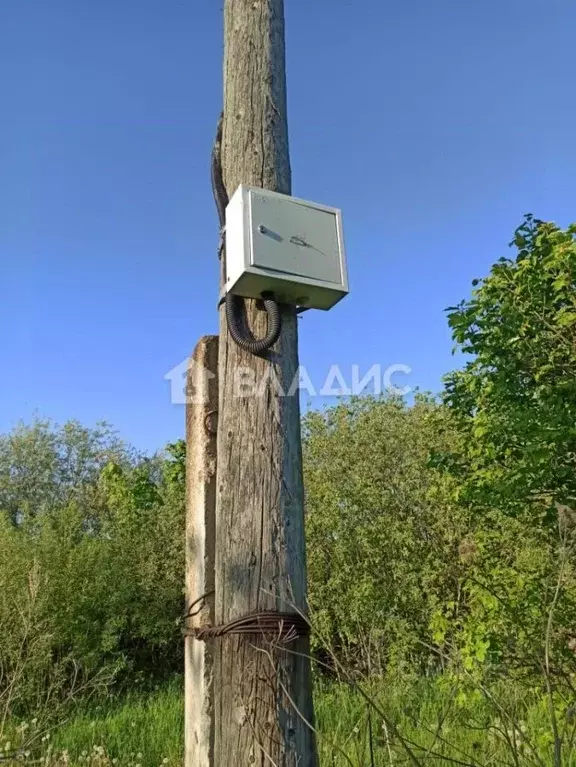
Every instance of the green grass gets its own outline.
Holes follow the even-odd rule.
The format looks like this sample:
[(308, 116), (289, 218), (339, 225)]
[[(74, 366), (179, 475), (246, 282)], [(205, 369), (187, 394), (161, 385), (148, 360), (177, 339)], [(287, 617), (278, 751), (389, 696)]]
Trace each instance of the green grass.
[(116, 759), (118, 764), (127, 767), (138, 764), (144, 767), (166, 764), (171, 765), (181, 764), (183, 753), (183, 695), (179, 686), (172, 685), (148, 695), (127, 696), (123, 699), (107, 704), (97, 704), (85, 711), (79, 711), (75, 717), (55, 732), (52, 743), (55, 753), (66, 749), (74, 761), (84, 753), (85, 757), (91, 754), (93, 762), (99, 747), (103, 748), (109, 761)]
[[(402, 764), (443, 765), (553, 765), (553, 740), (547, 701), (536, 690), (511, 684), (499, 685), (491, 690), (492, 701), (477, 690), (464, 692), (460, 687), (429, 678), (397, 681), (386, 680), (371, 684), (366, 690), (366, 697), (344, 685), (321, 686), (317, 690), (315, 703), (321, 767), (394, 767)], [(183, 698), (180, 686), (175, 684), (149, 694), (128, 696), (122, 699), (81, 707), (52, 734), (48, 764), (99, 767), (115, 764), (119, 767), (152, 767), (181, 765), (183, 757)], [(563, 765), (576, 765), (576, 751), (572, 748), (574, 735), (573, 711), (559, 698), (556, 703), (558, 721), (563, 737)]]

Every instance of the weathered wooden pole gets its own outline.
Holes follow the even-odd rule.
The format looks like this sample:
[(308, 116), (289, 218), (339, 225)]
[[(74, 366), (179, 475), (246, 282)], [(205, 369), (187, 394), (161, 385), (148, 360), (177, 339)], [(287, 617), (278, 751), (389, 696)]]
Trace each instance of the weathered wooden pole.
[[(187, 381), (186, 432), (186, 604), (190, 616), (186, 623), (186, 628), (201, 628), (214, 622), (214, 590), (216, 455), (216, 436), (218, 397), (218, 336), (207, 336), (200, 339), (190, 360)], [(213, 740), (214, 709), (213, 704), (213, 643), (200, 641), (190, 634), (185, 637), (185, 767), (214, 767)]]
[[(241, 350), (230, 337), (223, 308), (220, 316), (218, 461), (216, 498), (215, 619), (219, 626), (261, 610), (306, 613), (306, 577), (300, 413), (298, 391), (288, 394), (298, 371), (297, 319), (294, 307), (282, 307), (282, 331), (278, 342), (264, 359)], [(313, 720), (312, 690), (308, 639), (302, 636), (288, 643), (275, 643), (258, 634), (230, 635), (215, 639), (214, 691), (215, 719), (214, 763), (216, 767), (263, 765), (282, 767), (313, 767), (317, 764)], [(292, 191), (288, 143), (283, 0), (225, 0), (224, 116), (222, 150), (223, 180), (229, 196), (243, 183), (288, 194)], [(266, 315), (254, 301), (246, 301), (246, 320), (256, 337), (266, 334)]]

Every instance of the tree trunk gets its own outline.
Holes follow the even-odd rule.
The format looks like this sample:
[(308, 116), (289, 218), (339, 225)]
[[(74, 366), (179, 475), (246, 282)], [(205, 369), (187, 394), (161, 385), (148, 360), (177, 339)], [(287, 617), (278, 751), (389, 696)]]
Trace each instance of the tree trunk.
[[(229, 336), (224, 311), (220, 315), (218, 456), (216, 508), (216, 622), (220, 625), (257, 611), (307, 612), (300, 415), (298, 390), (287, 395), (298, 373), (297, 319), (294, 307), (282, 307), (282, 335), (265, 360), (242, 351)], [(316, 758), (308, 639), (299, 638), (286, 644), (273, 643), (257, 635), (227, 635), (215, 643), (215, 765), (275, 765), (281, 767), (316, 767)], [(291, 184), (287, 123), (283, 0), (225, 0), (225, 109), (222, 152), (224, 181), (229, 195), (242, 183), (290, 194)], [(253, 301), (246, 301), (246, 318), (255, 336), (266, 332), (266, 316)]]

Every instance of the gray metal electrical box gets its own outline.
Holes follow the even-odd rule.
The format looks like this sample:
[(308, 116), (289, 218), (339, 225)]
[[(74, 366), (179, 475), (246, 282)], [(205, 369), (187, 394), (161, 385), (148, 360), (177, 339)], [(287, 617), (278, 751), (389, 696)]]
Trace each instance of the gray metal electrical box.
[(260, 298), (263, 293), (271, 292), (278, 302), (298, 305), (306, 308), (329, 309), (348, 293), (348, 285), (341, 210), (269, 191), (241, 185), (231, 199), (226, 210), (226, 291), (249, 298)]

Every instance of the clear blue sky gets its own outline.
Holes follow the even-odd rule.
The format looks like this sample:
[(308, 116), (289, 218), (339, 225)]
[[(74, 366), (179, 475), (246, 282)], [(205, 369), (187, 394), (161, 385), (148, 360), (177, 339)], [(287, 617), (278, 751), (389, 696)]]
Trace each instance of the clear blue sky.
[[(136, 446), (150, 451), (183, 434), (183, 407), (171, 404), (166, 372), (187, 357), (199, 336), (217, 329), (217, 225), (209, 182), (209, 154), (221, 101), (221, 2), (205, 0), (3, 0), (0, 23), (1, 116), (0, 127), (0, 432), (37, 412), (61, 422), (74, 416), (89, 425), (104, 417)], [(331, 366), (409, 364), (409, 385), (438, 391), (442, 374), (455, 365), (443, 309), (469, 294), (471, 281), (507, 250), (507, 243), (525, 211), (565, 225), (575, 219), (576, 181), (574, 36), (576, 3), (567, 0), (286, 0), (290, 131), (295, 195), (344, 208), (352, 294), (330, 313), (310, 312), (301, 320), (301, 361), (320, 383)]]

